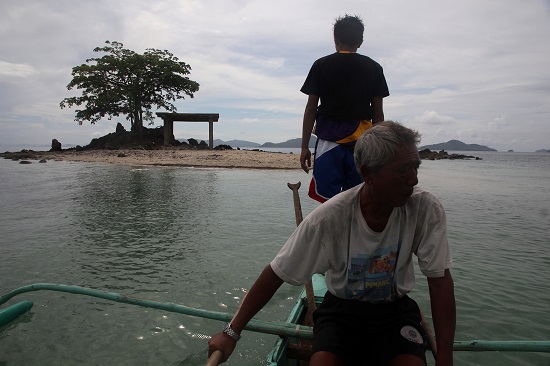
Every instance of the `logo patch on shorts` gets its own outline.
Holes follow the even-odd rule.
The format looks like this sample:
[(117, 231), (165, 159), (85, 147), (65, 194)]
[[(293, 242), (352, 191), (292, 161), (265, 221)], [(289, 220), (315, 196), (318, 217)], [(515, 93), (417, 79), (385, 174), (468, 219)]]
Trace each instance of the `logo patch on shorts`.
[(400, 334), (406, 339), (412, 342), (419, 344), (423, 344), (424, 342), (423, 338), (419, 331), (413, 327), (408, 325), (406, 325), (401, 329)]

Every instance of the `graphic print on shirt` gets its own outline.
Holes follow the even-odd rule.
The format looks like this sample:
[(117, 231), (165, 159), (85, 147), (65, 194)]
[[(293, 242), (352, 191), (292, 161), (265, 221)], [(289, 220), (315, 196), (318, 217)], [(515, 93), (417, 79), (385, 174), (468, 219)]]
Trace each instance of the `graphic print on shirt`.
[(351, 258), (348, 273), (348, 283), (346, 287), (346, 297), (374, 303), (392, 301), (394, 298), (394, 274), (398, 256), (399, 245), (396, 245), (388, 247), (380, 248), (373, 253), (365, 254), (359, 254)]

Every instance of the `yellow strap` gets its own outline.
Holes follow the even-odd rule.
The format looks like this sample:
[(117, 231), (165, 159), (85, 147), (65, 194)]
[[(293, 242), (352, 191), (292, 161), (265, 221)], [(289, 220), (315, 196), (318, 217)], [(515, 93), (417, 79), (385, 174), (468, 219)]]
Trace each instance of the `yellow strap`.
[(341, 144), (347, 143), (355, 141), (366, 131), (373, 126), (372, 122), (369, 120), (361, 120), (358, 127), (353, 134), (343, 139), (336, 141), (336, 143)]

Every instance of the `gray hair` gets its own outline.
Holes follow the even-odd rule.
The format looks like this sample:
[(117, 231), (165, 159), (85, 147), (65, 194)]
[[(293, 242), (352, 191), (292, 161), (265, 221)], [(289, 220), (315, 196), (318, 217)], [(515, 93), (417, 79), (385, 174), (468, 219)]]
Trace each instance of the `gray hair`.
[(408, 128), (396, 122), (390, 121), (384, 121), (367, 130), (356, 142), (354, 153), (354, 160), (357, 170), (361, 175), (361, 167), (365, 166), (373, 172), (377, 171), (392, 158), (400, 147), (406, 145), (412, 145), (416, 146), (420, 143), (421, 135), (416, 131)]

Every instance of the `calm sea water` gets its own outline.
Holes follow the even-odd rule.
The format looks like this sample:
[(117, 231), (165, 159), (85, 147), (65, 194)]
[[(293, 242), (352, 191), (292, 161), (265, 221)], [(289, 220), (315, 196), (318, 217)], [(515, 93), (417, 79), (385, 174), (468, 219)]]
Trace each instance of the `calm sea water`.
[[(7, 160), (0, 160), (0, 293), (35, 282), (48, 282), (78, 285), (215, 311), (234, 312), (241, 298), (263, 268), (277, 252), (295, 227), (292, 195), (286, 184), (302, 181), (301, 197), (304, 216), (318, 205), (305, 196), (310, 176), (298, 170), (285, 171), (166, 168), (150, 168), (63, 162), (23, 165)], [(524, 153), (472, 153), (484, 160), (424, 161), (420, 170), (420, 185), (432, 191), (441, 199), (447, 210), (450, 241), (455, 262), (452, 272), (455, 280), (458, 315), (457, 340), (550, 340), (550, 209), (550, 154)], [(16, 322), (0, 329), (0, 365), (203, 365), (206, 361), (207, 337), (222, 328), (221, 322), (110, 302), (83, 296), (49, 292), (36, 292), (17, 296), (8, 303), (29, 299), (35, 304), (31, 311)], [(457, 352), (455, 365), (550, 365), (550, 355), (502, 352), (476, 353)], [(228, 365), (262, 365), (275, 340), (274, 336), (246, 332)], [(257, 317), (264, 320), (285, 321), (301, 289), (284, 284), (272, 301)], [(429, 315), (429, 302), (426, 283), (421, 274), (412, 295)]]

